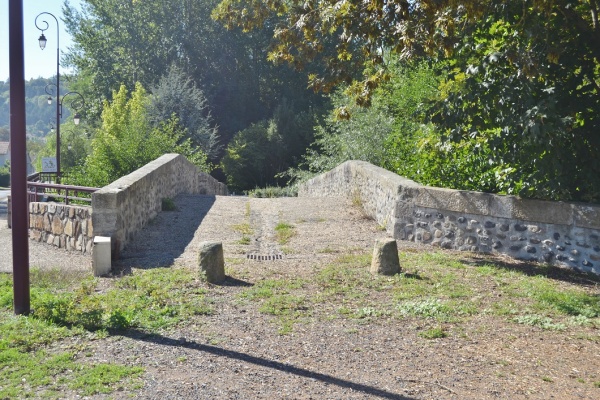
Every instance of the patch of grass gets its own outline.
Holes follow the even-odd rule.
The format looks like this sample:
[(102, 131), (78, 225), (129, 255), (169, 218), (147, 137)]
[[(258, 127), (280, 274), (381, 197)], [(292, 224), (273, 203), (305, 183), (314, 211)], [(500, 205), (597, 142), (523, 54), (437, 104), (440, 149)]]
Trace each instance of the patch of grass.
[(600, 381), (595, 381), (597, 382), (594, 382), (593, 386), (597, 388), (600, 388)]
[[(0, 366), (2, 381), (0, 388), (0, 398), (22, 398), (44, 393), (50, 395), (65, 385), (69, 370), (73, 371), (82, 367), (73, 362), (73, 354), (67, 352), (54, 355), (50, 355), (43, 351), (31, 352), (24, 352), (12, 347), (12, 349), (5, 349), (0, 352)], [(55, 380), (56, 375), (61, 378)]]
[[(114, 310), (105, 310), (106, 314), (87, 308), (89, 298), (96, 295), (94, 290), (96, 281), (88, 278), (83, 279), (77, 274), (60, 273), (56, 271), (43, 271), (31, 270), (31, 298), (32, 312), (30, 316), (13, 316), (9, 310), (13, 302), (5, 299), (12, 299), (12, 286), (7, 284), (11, 276), (0, 274), (0, 296), (3, 300), (0, 312), (0, 368), (2, 379), (0, 386), (0, 398), (51, 397), (56, 398), (64, 396), (64, 390), (72, 390), (79, 396), (93, 395), (99, 393), (111, 393), (116, 390), (134, 388), (142, 383), (137, 379), (142, 372), (143, 368), (123, 366), (114, 364), (83, 364), (77, 361), (74, 351), (51, 353), (41, 348), (68, 337), (79, 336), (95, 336), (99, 338), (106, 335), (87, 333), (84, 327), (91, 321), (103, 321), (107, 324), (116, 324)], [(73, 284), (75, 288), (72, 294), (69, 284)]]
[(289, 197), (297, 197), (298, 193), (297, 187), (266, 187), (264, 188), (256, 188), (252, 190), (246, 192), (248, 196), (258, 198), (266, 198)]
[(519, 316), (514, 318), (514, 321), (520, 324), (522, 324), (539, 327), (545, 330), (555, 330), (557, 331), (566, 329), (565, 324), (555, 323), (551, 318), (538, 315), (533, 315), (525, 315)]
[[(137, 272), (133, 275), (125, 276), (115, 281), (114, 287), (102, 292), (96, 292), (98, 280), (89, 278), (82, 281), (74, 290), (66, 291), (45, 287), (32, 287), (31, 292), (32, 318), (38, 320), (45, 321), (58, 326), (82, 328), (88, 330), (114, 329), (121, 330), (134, 327), (141, 330), (154, 331), (174, 325), (192, 315), (211, 313), (210, 303), (204, 298), (205, 290), (201, 288), (194, 274), (182, 269), (157, 269)], [(6, 307), (5, 298), (12, 298), (3, 291), (0, 283), (0, 302)], [(182, 297), (187, 299), (185, 303), (180, 302)]]
[[(144, 372), (144, 368), (133, 366), (126, 366), (114, 364), (108, 364), (104, 363), (95, 365), (82, 369), (69, 380), (69, 387), (76, 390), (86, 396), (90, 396), (96, 394), (109, 394), (116, 390), (122, 389), (129, 385), (134, 384), (133, 380), (138, 377)], [(134, 382), (140, 387), (142, 382)]]
[(552, 378), (545, 376), (541, 378), (543, 379), (542, 380), (545, 382), (554, 382)]
[(327, 254), (336, 253), (340, 252), (339, 251), (332, 248), (328, 246), (325, 246), (327, 247), (318, 250), (318, 253)]
[(161, 202), (161, 210), (164, 211), (175, 211), (178, 209), (177, 208), (173, 199), (169, 198), (163, 198)]
[(242, 235), (249, 236), (253, 235), (254, 231), (254, 230), (250, 225), (250, 224), (246, 222), (247, 223), (242, 223), (231, 226), (233, 230), (242, 234)]
[(275, 233), (277, 242), (281, 245), (287, 244), (292, 237), (296, 235), (296, 231), (294, 226), (288, 223), (284, 222), (279, 222), (275, 227)]
[(421, 301), (405, 302), (401, 303), (398, 307), (398, 309), (403, 316), (419, 316), (427, 318), (437, 318), (447, 314), (451, 311), (443, 302), (438, 299), (429, 298)]
[(249, 236), (245, 236), (245, 234), (237, 243), (241, 245), (249, 245), (251, 242), (251, 238)]
[(444, 338), (448, 336), (447, 332), (441, 327), (434, 327), (436, 328), (431, 328), (419, 333), (418, 336), (419, 336), (426, 339), (437, 339)]

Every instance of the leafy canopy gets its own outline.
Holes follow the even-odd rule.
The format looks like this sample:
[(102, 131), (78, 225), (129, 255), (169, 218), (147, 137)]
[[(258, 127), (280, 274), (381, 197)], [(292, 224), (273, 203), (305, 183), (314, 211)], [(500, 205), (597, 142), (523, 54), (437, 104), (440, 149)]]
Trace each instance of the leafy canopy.
[(147, 110), (150, 99), (143, 87), (138, 83), (135, 90), (129, 95), (128, 91), (124, 85), (113, 96), (113, 102), (105, 102), (102, 114), (102, 125), (93, 140), (91, 153), (86, 159), (82, 166), (73, 170), (70, 179), (81, 185), (96, 187), (102, 187), (125, 175), (130, 173), (166, 153), (177, 153), (182, 154), (204, 171), (209, 170), (205, 154), (200, 150), (193, 147), (189, 138), (184, 140), (184, 132), (179, 126), (176, 118), (171, 118), (156, 126), (152, 126), (148, 117)]

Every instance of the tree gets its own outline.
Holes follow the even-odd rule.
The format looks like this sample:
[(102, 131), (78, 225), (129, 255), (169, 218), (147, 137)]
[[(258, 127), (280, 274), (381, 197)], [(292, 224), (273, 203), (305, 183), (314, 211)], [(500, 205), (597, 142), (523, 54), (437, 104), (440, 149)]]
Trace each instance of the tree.
[(193, 148), (189, 139), (183, 139), (184, 133), (179, 126), (177, 119), (172, 118), (162, 123), (156, 127), (152, 127), (147, 114), (147, 108), (150, 100), (146, 92), (140, 84), (136, 84), (136, 88), (130, 95), (124, 84), (113, 96), (113, 101), (104, 105), (102, 116), (102, 125), (93, 140), (92, 151), (81, 167), (72, 169), (70, 181), (83, 186), (102, 187), (127, 174), (132, 172), (164, 154), (173, 152), (182, 154), (204, 171), (209, 171), (205, 155), (201, 150)]
[[(577, 48), (585, 47), (587, 55), (597, 62), (600, 58), (600, 25), (598, 21), (598, 3), (594, 0), (573, 3), (569, 0), (519, 0), (503, 1), (493, 0), (468, 2), (455, 0), (426, 0), (420, 1), (396, 0), (222, 0), (212, 14), (228, 28), (239, 27), (248, 32), (267, 25), (275, 25), (269, 58), (276, 62), (287, 62), (300, 69), (316, 61), (327, 66), (321, 75), (314, 73), (309, 75), (310, 85), (316, 89), (329, 90), (338, 84), (350, 80), (356, 64), (366, 67), (364, 79), (351, 85), (350, 90), (359, 104), (368, 105), (373, 89), (389, 77), (385, 72), (386, 52), (394, 53), (405, 59), (423, 55), (448, 56), (455, 52), (455, 46), (472, 33), (486, 16), (501, 13), (510, 14), (531, 44), (543, 44), (539, 50), (550, 59), (556, 61), (573, 50), (572, 44)], [(536, 60), (519, 65), (520, 71), (526, 74), (537, 67)], [(520, 55), (526, 58), (528, 51)]]
[(273, 118), (255, 124), (237, 133), (229, 144), (221, 163), (224, 172), (227, 176), (227, 182), (232, 189), (245, 190), (272, 185), (285, 185), (289, 180), (280, 175), (292, 166), (297, 165), (303, 152), (313, 139), (313, 127), (315, 116), (310, 113), (296, 111), (292, 105), (285, 101), (274, 112)]
[(150, 120), (155, 127), (175, 116), (180, 125), (186, 132), (185, 137), (190, 139), (193, 146), (198, 147), (213, 160), (217, 158), (220, 149), (219, 138), (217, 128), (213, 126), (207, 101), (202, 90), (198, 88), (192, 80), (179, 67), (171, 66), (156, 87), (152, 88), (152, 96), (148, 111)]
[(70, 50), (66, 60), (77, 69), (78, 77), (74, 87), (89, 100), (92, 114), (100, 115), (102, 102), (123, 84), (132, 92), (134, 82), (139, 81), (146, 88), (156, 87), (171, 65), (176, 65), (197, 88), (201, 88), (210, 106), (212, 119), (219, 128), (221, 142), (224, 146), (235, 133), (258, 121), (270, 118), (274, 110), (285, 97), (293, 101), (298, 109), (307, 110), (323, 103), (323, 99), (307, 89), (304, 79), (286, 67), (272, 65), (266, 58), (266, 47), (273, 30), (267, 26), (246, 36), (239, 30), (227, 30), (219, 23), (212, 20), (209, 14), (219, 0), (149, 0), (143, 1), (121, 0), (84, 0), (81, 13), (67, 4), (65, 11), (65, 22), (75, 44)]

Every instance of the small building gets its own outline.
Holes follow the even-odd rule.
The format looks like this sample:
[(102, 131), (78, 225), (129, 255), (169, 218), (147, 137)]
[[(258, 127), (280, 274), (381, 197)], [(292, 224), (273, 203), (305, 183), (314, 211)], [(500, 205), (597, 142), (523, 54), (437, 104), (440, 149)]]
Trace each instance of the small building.
[(2, 167), (5, 165), (6, 161), (10, 160), (10, 142), (0, 142), (0, 167)]
[[(6, 162), (10, 160), (10, 142), (0, 142), (0, 168), (5, 166)], [(31, 156), (27, 153), (26, 158), (27, 156), (27, 175), (33, 174), (36, 171), (31, 161)]]

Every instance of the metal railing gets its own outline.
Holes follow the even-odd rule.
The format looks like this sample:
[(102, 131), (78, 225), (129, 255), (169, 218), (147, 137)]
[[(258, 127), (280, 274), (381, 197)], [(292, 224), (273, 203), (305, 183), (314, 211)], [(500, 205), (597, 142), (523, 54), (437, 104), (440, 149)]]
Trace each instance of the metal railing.
[(63, 202), (68, 205), (71, 202), (79, 202), (91, 204), (91, 194), (100, 189), (98, 188), (69, 185), (56, 184), (58, 175), (55, 173), (36, 173), (28, 176), (27, 188), (28, 202), (49, 201)]

